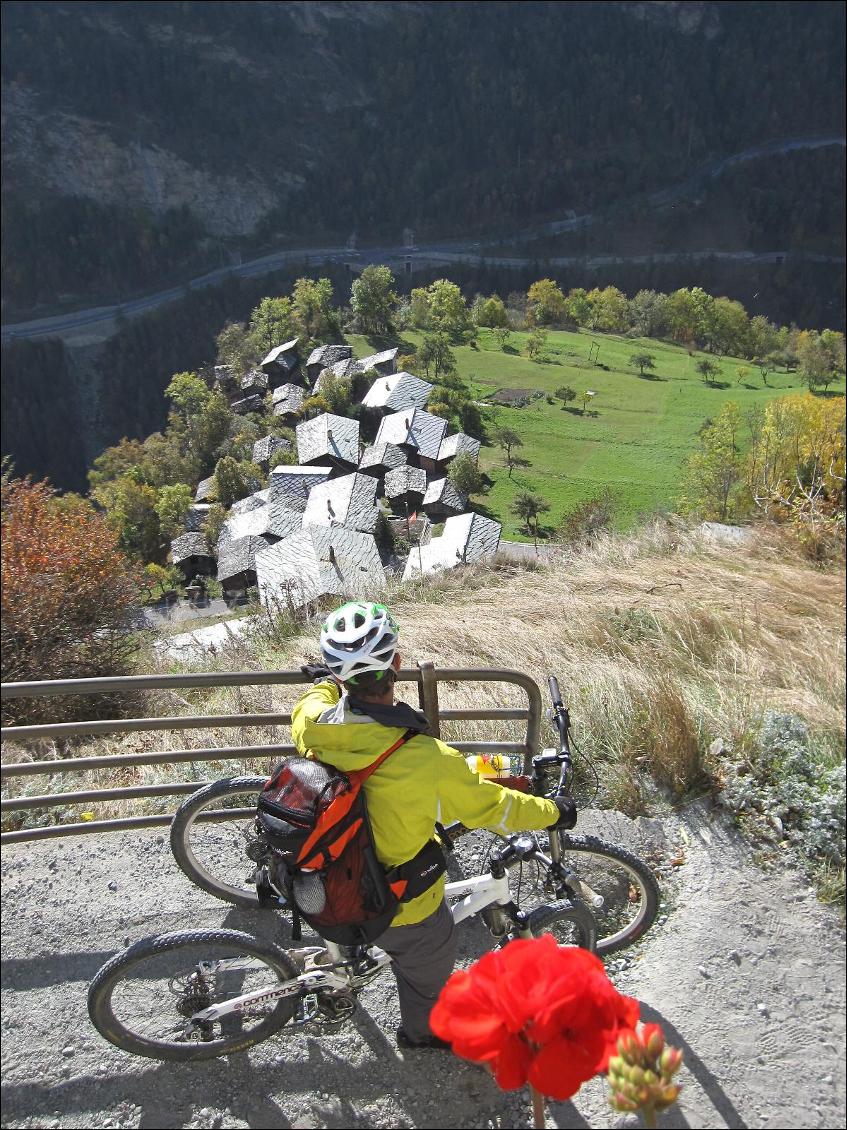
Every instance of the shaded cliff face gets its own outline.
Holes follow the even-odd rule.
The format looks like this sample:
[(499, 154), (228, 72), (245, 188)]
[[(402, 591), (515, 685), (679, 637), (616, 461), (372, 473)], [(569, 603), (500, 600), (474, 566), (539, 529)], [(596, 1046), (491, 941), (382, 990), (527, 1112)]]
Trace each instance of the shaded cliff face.
[[(64, 301), (85, 304), (178, 280), (186, 271), (221, 265), (229, 254), (357, 231), (364, 237), (413, 226), (421, 239), (469, 231), (509, 230), (534, 218), (604, 208), (679, 179), (704, 161), (774, 137), (843, 132), (843, 6), (836, 4), (521, 3), (137, 3), (12, 0), (4, 4), (4, 321)], [(785, 216), (783, 246), (789, 246), (797, 220)], [(769, 195), (767, 174), (748, 198)]]

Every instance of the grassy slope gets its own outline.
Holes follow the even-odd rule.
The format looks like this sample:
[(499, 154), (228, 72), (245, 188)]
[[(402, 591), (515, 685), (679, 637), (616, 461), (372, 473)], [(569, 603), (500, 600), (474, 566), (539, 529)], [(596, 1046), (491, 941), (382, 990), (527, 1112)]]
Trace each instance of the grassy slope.
[[(524, 443), (520, 453), (532, 465), (514, 471), (511, 481), (503, 466), (501, 450), (494, 445), (482, 448), (481, 464), (495, 483), (481, 502), (504, 524), (504, 537), (519, 540), (527, 537), (508, 510), (517, 491), (533, 489), (552, 504), (545, 524), (552, 530), (571, 507), (608, 486), (616, 501), (618, 526), (629, 529), (639, 515), (676, 504), (680, 468), (695, 446), (698, 429), (730, 399), (738, 402), (743, 412), (776, 396), (804, 391), (798, 373), (774, 373), (769, 376), (770, 388), (763, 387), (757, 368), (738, 358), (721, 359), (715, 388), (705, 385), (695, 370), (696, 361), (709, 355), (648, 339), (558, 331), (550, 332), (543, 362), (530, 361), (523, 353), (527, 334), (514, 332), (504, 354), (488, 331), (481, 331), (478, 351), (466, 346), (455, 348), (459, 372), (482, 396), (505, 386), (552, 392), (568, 384), (580, 395), (587, 388), (598, 393), (592, 404), (599, 416), (582, 416), (572, 404), (569, 410), (541, 399), (524, 409), (498, 408), (493, 430), (506, 425), (519, 433)], [(645, 380), (628, 364), (631, 354), (644, 351), (653, 354), (657, 369)], [(349, 338), (358, 357), (374, 351), (365, 338)], [(599, 344), (599, 361), (610, 368), (608, 372), (587, 361), (593, 340)], [(736, 373), (745, 364), (750, 373), (740, 385)], [(420, 334), (406, 333), (403, 338), (412, 345), (420, 340)], [(844, 392), (844, 381), (830, 390)]]

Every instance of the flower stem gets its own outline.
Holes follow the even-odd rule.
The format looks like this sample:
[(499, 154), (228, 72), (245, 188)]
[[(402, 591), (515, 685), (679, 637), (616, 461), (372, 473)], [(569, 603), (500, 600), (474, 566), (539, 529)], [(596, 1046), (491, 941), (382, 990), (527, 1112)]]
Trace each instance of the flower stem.
[(538, 1091), (532, 1086), (530, 1086), (530, 1093), (532, 1101), (533, 1121), (534, 1130), (544, 1130), (546, 1124), (545, 1111), (545, 1096)]
[(640, 1113), (642, 1118), (643, 1124), (649, 1130), (654, 1130), (658, 1126), (657, 1122), (655, 1109), (651, 1106), (649, 1106), (640, 1108)]

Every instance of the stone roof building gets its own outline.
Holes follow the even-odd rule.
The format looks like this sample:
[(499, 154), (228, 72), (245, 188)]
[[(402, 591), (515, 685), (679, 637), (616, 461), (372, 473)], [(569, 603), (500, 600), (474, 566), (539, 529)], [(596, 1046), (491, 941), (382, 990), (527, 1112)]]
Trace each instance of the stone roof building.
[(272, 391), (272, 412), (274, 416), (293, 417), (299, 414), (302, 409), (306, 395), (302, 387), (291, 383), (284, 383)]
[(185, 530), (189, 533), (197, 533), (204, 527), (211, 509), (211, 504), (205, 503), (192, 505), (187, 511), (185, 521)]
[(311, 489), (329, 478), (334, 468), (327, 466), (280, 465), (272, 470), (269, 477), (269, 505), (280, 502), (289, 509), (294, 510), (302, 514), (305, 510)]
[(385, 377), (380, 377), (373, 383), (361, 403), (367, 408), (380, 409), (389, 412), (405, 411), (424, 408), (432, 390), (432, 385), (409, 373), (401, 372)]
[(433, 522), (439, 522), (451, 516), (463, 513), (467, 505), (467, 497), (458, 491), (448, 477), (429, 482), (422, 502), (421, 507)]
[(199, 573), (210, 575), (215, 572), (215, 562), (214, 557), (208, 545), (205, 535), (195, 532), (188, 532), (178, 537), (171, 542), (170, 554), (173, 564), (179, 567), (185, 579), (189, 580)]
[(310, 383), (314, 384), (322, 371), (341, 361), (352, 358), (353, 352), (351, 347), (343, 345), (322, 345), (313, 350), (306, 362), (306, 372)]
[(247, 535), (231, 540), (222, 539), (218, 545), (218, 559), (217, 578), (228, 595), (256, 585), (256, 555), (273, 543), (273, 539), (268, 537)]
[(493, 559), (497, 552), (502, 527), (500, 523), (473, 512), (447, 518), (442, 535), (431, 540), (429, 544), (415, 549), (409, 556), (403, 576), (404, 581), (425, 574), (452, 568), (459, 564), (479, 562)]
[(268, 487), (233, 502), (230, 508), (230, 516), (244, 514), (267, 505), (270, 496)]
[(359, 421), (326, 412), (310, 420), (299, 423), (296, 428), (298, 461), (303, 465), (319, 462), (329, 462), (337, 466), (357, 467), (359, 457)]
[(265, 406), (263, 396), (258, 394), (252, 394), (244, 398), (232, 402), (230, 406), (233, 411), (240, 415), (246, 415), (250, 413), (260, 412), (264, 412)]
[(264, 397), (269, 389), (269, 379), (268, 374), (259, 369), (252, 369), (240, 379), (240, 394), (236, 394), (236, 398), (252, 395), (258, 395)]
[(196, 489), (195, 496), (195, 501), (199, 503), (204, 502), (212, 502), (217, 500), (217, 489), (214, 474), (200, 481)]
[(239, 380), (235, 372), (231, 366), (223, 365), (218, 366), (214, 366), (214, 387), (222, 392), (229, 397), (231, 394), (236, 393), (240, 386)]
[(468, 454), (477, 462), (481, 446), (480, 441), (462, 432), (444, 437), (439, 448), (438, 463), (444, 463), (460, 454)]
[(402, 449), (391, 443), (369, 445), (362, 454), (359, 464), (359, 471), (382, 478), (386, 472), (407, 463), (407, 455)]
[(322, 596), (355, 597), (367, 596), (371, 598), (385, 586), (385, 576), (374, 536), (347, 528), (310, 525), (258, 553), (255, 559), (260, 598), (271, 609), (290, 606), (299, 607)]
[(416, 511), (420, 505), (426, 492), (427, 486), (426, 472), (420, 468), (406, 465), (394, 469), (386, 474), (384, 486), (384, 496), (394, 512), (402, 512), (407, 508), (410, 513)]
[(289, 440), (274, 435), (269, 435), (255, 442), (253, 446), (252, 461), (266, 473), (268, 473), (271, 459), (279, 452), (291, 451), (292, 445)]
[(261, 362), (261, 368), (269, 377), (271, 390), (279, 385), (293, 379), (299, 368), (299, 358), (297, 347), (299, 339), (295, 338), (272, 349)]
[(361, 359), (360, 363), (362, 372), (368, 372), (375, 371), (382, 375), (389, 375), (394, 373), (396, 369), (396, 359), (399, 349), (396, 347)]
[(376, 480), (370, 476), (357, 473), (353, 473), (326, 482), (312, 488), (303, 518), (303, 524), (342, 526), (371, 534), (376, 527), (379, 515)]
[(410, 461), (429, 460), (434, 467), (447, 426), (447, 420), (418, 409), (412, 411), (398, 412), (384, 417), (380, 424), (375, 441), (376, 446), (382, 443), (392, 443), (407, 451)]

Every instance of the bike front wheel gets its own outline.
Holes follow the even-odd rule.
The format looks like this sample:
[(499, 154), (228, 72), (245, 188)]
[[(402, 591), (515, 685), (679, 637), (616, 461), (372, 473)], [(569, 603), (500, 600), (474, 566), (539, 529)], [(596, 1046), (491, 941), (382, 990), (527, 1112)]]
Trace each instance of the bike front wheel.
[(242, 776), (216, 781), (192, 794), (178, 809), (171, 824), (170, 837), (171, 850), (179, 867), (195, 885), (222, 900), (243, 908), (257, 909), (260, 903), (254, 876), (258, 865), (256, 857), (260, 855), (261, 841), (256, 829), (256, 810), (258, 798), (268, 779), (258, 776)]
[(88, 990), (88, 1011), (93, 1024), (105, 1038), (126, 1052), (155, 1059), (181, 1062), (208, 1059), (242, 1051), (271, 1036), (294, 1017), (299, 1007), (300, 994), (256, 1000), (211, 1022), (191, 1020), (200, 1011), (256, 990), (268, 989), (268, 996), (283, 983), (299, 976), (293, 958), (278, 948), (236, 930), (174, 932), (142, 940), (109, 961), (95, 976)]
[(597, 950), (597, 926), (591, 911), (577, 900), (568, 900), (538, 907), (529, 914), (528, 925), (533, 937), (539, 937), (545, 934), (551, 934), (560, 946), (574, 946), (588, 950), (594, 954)]

